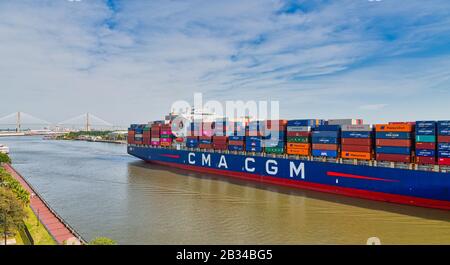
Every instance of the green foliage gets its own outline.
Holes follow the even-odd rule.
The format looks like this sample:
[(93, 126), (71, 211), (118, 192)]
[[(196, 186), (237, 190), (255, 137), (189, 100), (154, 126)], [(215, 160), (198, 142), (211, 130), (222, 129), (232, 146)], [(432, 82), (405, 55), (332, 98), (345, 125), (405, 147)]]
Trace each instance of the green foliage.
[(112, 131), (80, 131), (78, 132), (71, 132), (59, 138), (72, 140), (75, 139), (76, 139), (81, 136), (99, 136), (103, 138), (107, 137)]
[(6, 233), (11, 233), (16, 230), (21, 228), (23, 224), (23, 219), (27, 217), (26, 213), (21, 202), (13, 191), (3, 187), (0, 187), (0, 233), (4, 233), (6, 227)]
[(7, 163), (11, 164), (11, 160), (9, 156), (7, 154), (1, 153), (0, 154), (0, 163)]
[(113, 240), (109, 238), (105, 237), (98, 237), (96, 238), (95, 238), (89, 242), (89, 245), (116, 245), (117, 243)]
[(5, 169), (0, 167), (0, 187), (2, 187), (10, 190), (15, 194), (17, 199), (18, 199), (24, 204), (28, 204), (30, 199), (30, 195), (28, 191), (24, 188), (22, 186), (19, 181), (18, 181), (9, 174)]

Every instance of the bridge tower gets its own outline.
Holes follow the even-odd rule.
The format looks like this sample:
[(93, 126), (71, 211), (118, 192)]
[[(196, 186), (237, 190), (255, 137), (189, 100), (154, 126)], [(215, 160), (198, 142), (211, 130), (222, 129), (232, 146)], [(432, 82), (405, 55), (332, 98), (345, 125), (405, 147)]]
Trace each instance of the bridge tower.
[(90, 125), (89, 117), (89, 113), (86, 113), (86, 131), (89, 132), (91, 130)]
[(17, 112), (16, 127), (16, 131), (19, 132), (21, 131), (21, 112), (19, 112), (21, 111)]

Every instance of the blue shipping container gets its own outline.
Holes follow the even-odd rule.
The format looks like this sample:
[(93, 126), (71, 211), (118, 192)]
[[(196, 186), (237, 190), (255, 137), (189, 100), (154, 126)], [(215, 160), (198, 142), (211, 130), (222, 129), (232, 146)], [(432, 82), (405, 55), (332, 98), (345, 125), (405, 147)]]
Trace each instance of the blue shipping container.
[(450, 151), (438, 151), (438, 157), (443, 158), (450, 158)]
[(244, 151), (244, 146), (230, 145), (228, 146), (228, 150), (233, 151)]
[(420, 127), (421, 128), (435, 128), (437, 123), (436, 121), (416, 121), (416, 128)]
[(229, 140), (232, 141), (242, 141), (246, 138), (243, 136), (229, 136)]
[(441, 127), (440, 129), (439, 127), (438, 134), (438, 135), (445, 136), (450, 136), (450, 127)]
[(246, 139), (246, 141), (252, 142), (257, 141), (261, 142), (262, 138), (263, 137), (255, 136), (247, 136)]
[(261, 146), (257, 147), (252, 147), (246, 146), (246, 151), (253, 152), (262, 152), (263, 148)]
[(313, 131), (312, 133), (312, 137), (332, 137), (336, 138), (339, 137), (340, 134), (339, 131)]
[(439, 143), (438, 146), (438, 150), (441, 151), (450, 151), (450, 143)]
[(398, 154), (407, 155), (411, 154), (411, 148), (407, 147), (394, 147), (382, 146), (378, 146), (376, 147), (376, 151), (377, 153), (390, 154)]
[(435, 157), (436, 155), (436, 154), (435, 150), (419, 149), (416, 150), (416, 155), (422, 157)]
[(436, 133), (436, 129), (434, 128), (429, 128), (424, 127), (420, 128), (416, 128), (416, 135), (435, 135)]
[(263, 144), (264, 147), (279, 147), (281, 148), (285, 146), (285, 142), (283, 141), (264, 141)]
[(212, 140), (206, 139), (200, 139), (199, 142), (201, 144), (211, 144), (212, 142)]
[(338, 152), (337, 151), (323, 150), (312, 150), (312, 155), (316, 157), (322, 157), (320, 156), (328, 157), (337, 158), (338, 154)]
[(411, 139), (411, 136), (412, 134), (408, 132), (377, 132), (376, 134), (376, 138), (381, 139)]
[(372, 133), (368, 131), (346, 131), (342, 132), (342, 138), (371, 138)]
[(439, 121), (437, 122), (438, 128), (445, 127), (450, 127), (450, 120), (445, 120), (447, 121)]
[(191, 148), (198, 148), (198, 143), (186, 143), (186, 147)]
[(327, 137), (313, 137), (312, 139), (312, 143), (319, 144), (338, 144), (339, 142), (339, 138)]
[(341, 126), (339, 125), (321, 125), (317, 127), (313, 130), (318, 131), (339, 131), (341, 130)]
[(300, 120), (290, 120), (287, 122), (287, 126), (308, 126), (315, 127), (316, 125), (316, 123), (323, 124), (323, 122), (322, 120), (308, 119), (304, 119)]

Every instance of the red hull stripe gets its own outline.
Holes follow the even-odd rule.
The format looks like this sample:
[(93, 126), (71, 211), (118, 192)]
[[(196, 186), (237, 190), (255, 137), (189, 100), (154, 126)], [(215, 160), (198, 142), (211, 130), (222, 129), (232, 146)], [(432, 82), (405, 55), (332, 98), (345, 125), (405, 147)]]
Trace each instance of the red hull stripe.
[(181, 158), (180, 157), (180, 155), (174, 155), (166, 154), (161, 154), (160, 156), (172, 158), (177, 159)]
[(330, 193), (372, 200), (389, 202), (424, 207), (440, 209), (446, 210), (450, 210), (450, 201), (446, 201), (429, 199), (409, 196), (370, 191), (322, 184), (315, 183), (299, 180), (294, 180), (277, 178), (248, 173), (201, 167), (197, 166), (152, 160), (147, 162), (175, 167), (182, 169), (228, 176), (245, 180), (249, 180), (277, 185)]
[(399, 182), (398, 180), (394, 180), (378, 178), (363, 176), (359, 175), (355, 175), (343, 173), (328, 171), (327, 174), (328, 176), (339, 177), (350, 178), (359, 179), (372, 180), (376, 181), (393, 182)]

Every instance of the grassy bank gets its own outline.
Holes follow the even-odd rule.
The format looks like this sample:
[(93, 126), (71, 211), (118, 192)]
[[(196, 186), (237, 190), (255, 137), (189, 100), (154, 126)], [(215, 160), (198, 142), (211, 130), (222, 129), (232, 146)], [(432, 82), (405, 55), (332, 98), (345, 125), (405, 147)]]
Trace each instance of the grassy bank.
[(27, 214), (27, 218), (24, 219), (24, 222), (30, 233), (34, 241), (35, 246), (36, 245), (55, 245), (57, 244), (53, 239), (46, 229), (44, 225), (40, 222), (39, 222), (37, 217), (29, 206), (28, 205), (25, 209), (25, 210)]

